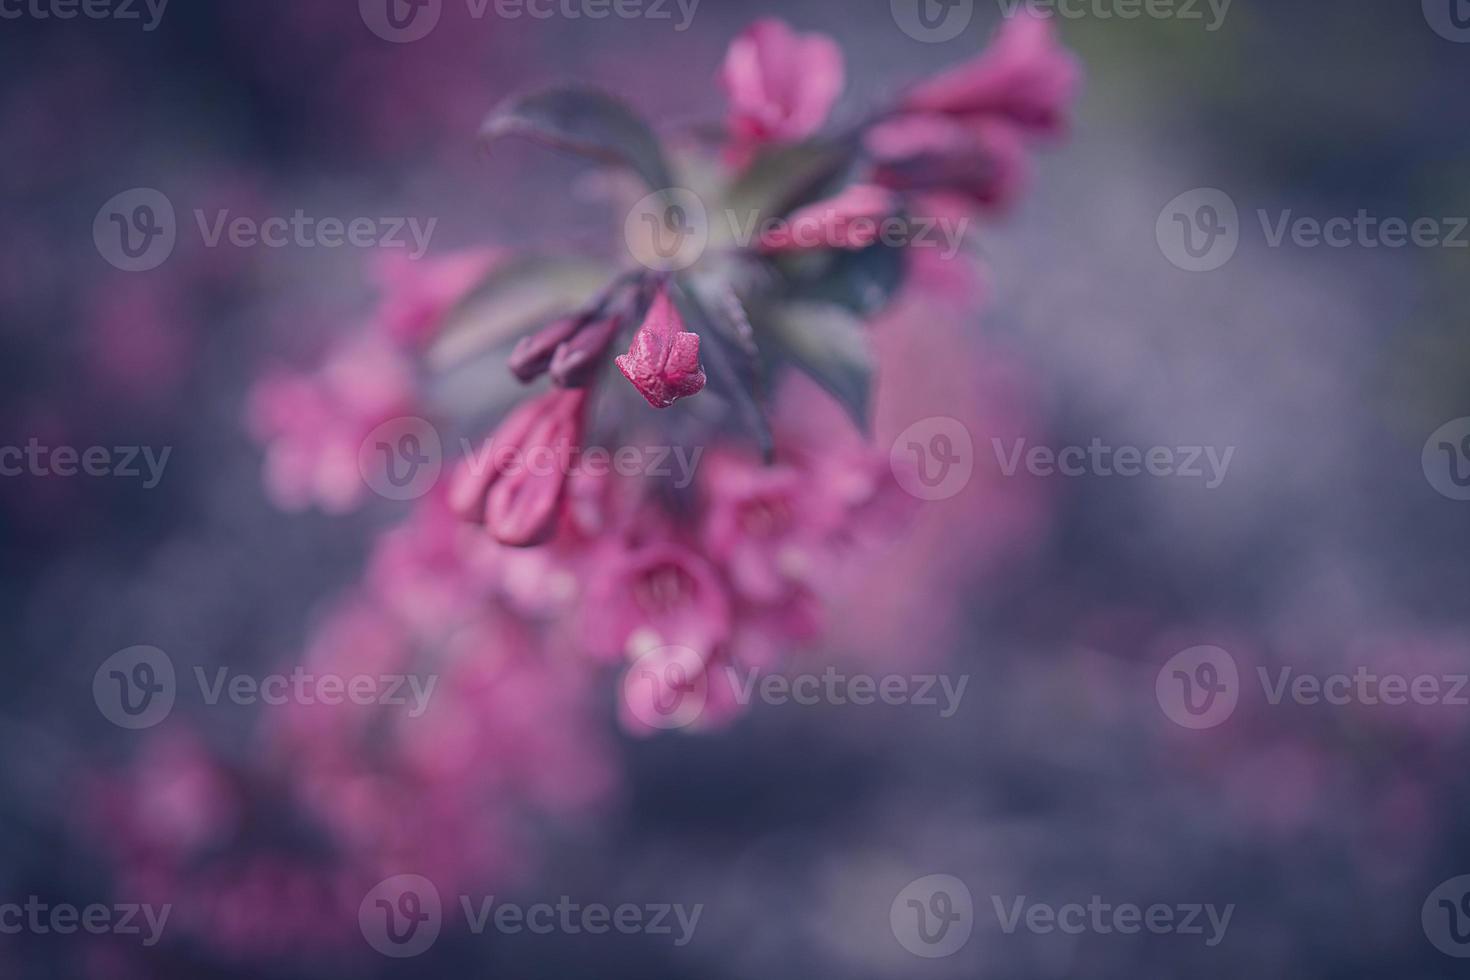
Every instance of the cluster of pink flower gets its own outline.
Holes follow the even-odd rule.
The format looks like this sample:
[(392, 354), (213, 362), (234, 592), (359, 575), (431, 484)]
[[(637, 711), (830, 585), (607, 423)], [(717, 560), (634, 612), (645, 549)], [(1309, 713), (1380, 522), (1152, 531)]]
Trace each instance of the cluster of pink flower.
[[(638, 268), (511, 333), (503, 371), (482, 386), (550, 384), (509, 411), (486, 443), (417, 501), (409, 518), (376, 539), (362, 581), (316, 627), (302, 666), (318, 674), (434, 677), (433, 704), (418, 718), (386, 705), (294, 704), (275, 714), (261, 735), (267, 766), (229, 764), (186, 735), (158, 736), (130, 773), (104, 780), (92, 797), (128, 894), (191, 908), (183, 929), (239, 955), (328, 946), (351, 935), (358, 901), (378, 878), (412, 868), (447, 890), (520, 873), (526, 825), (594, 812), (616, 787), (603, 740), (596, 737), (598, 680), (585, 661), (615, 663), (666, 648), (688, 651), (707, 682), (727, 663), (765, 668), (823, 633), (824, 606), (872, 584), (873, 563), (852, 560), (880, 540), (917, 587), (990, 545), (1034, 523), (1036, 507), (1010, 488), (983, 494), (986, 513), (960, 528), (924, 524), (862, 429), (872, 371), (859, 362), (834, 369), (822, 346), (865, 350), (886, 369), (886, 405), (935, 408), (936, 380), (965, 403), (947, 407), (957, 415), (995, 410), (1010, 389), (1003, 369), (913, 351), (954, 350), (964, 317), (942, 313), (946, 295), (968, 312), (978, 286), (970, 263), (909, 254), (879, 304), (847, 302), (848, 320), (865, 333), (776, 337), (764, 322), (822, 295), (829, 327), (844, 304), (832, 265), (783, 267), (815, 257), (793, 239), (758, 241), (740, 260), (758, 275), (727, 275), (715, 290), (703, 279)], [(823, 224), (824, 252), (858, 256), (886, 251), (852, 219), (1002, 204), (1016, 191), (1021, 137), (1059, 128), (1077, 73), (1041, 19), (1017, 18), (977, 60), (911, 91), (897, 105), (828, 144), (840, 153), (824, 173), (800, 175), (803, 192), (765, 205), (786, 218)], [(458, 324), (521, 271), (516, 256), (487, 248), (428, 261), (387, 260), (376, 269), (383, 299), (368, 329), (346, 340), (315, 372), (270, 374), (250, 394), (247, 424), (264, 448), (266, 491), (280, 508), (348, 512), (368, 497), (359, 448), (374, 429), (400, 416), (432, 415), (426, 382)], [(723, 73), (731, 104), (726, 153), (737, 180), (821, 129), (842, 86), (842, 57), (832, 41), (762, 20), (732, 44)], [(644, 468), (571, 466), (593, 432), (624, 450), (647, 438), (698, 463), (677, 486)], [(694, 682), (687, 672), (624, 688), (618, 715), (628, 731), (645, 733), (667, 686)], [(739, 710), (730, 684), (710, 683), (694, 729), (727, 723)], [(306, 841), (252, 840), (259, 828), (292, 825), (275, 811), (289, 803), (311, 818)], [(894, 602), (864, 603), (846, 625), (872, 644), (892, 640), (874, 618), (894, 613)], [(931, 324), (922, 338), (866, 339), (872, 321), (891, 330), (920, 314)], [(609, 160), (625, 148), (587, 145), (585, 134), (558, 130), (547, 141)], [(325, 832), (332, 844), (325, 858), (311, 836)], [(577, 104), (573, 120), (606, 104)], [(631, 328), (626, 354), (611, 350)], [(557, 465), (528, 465), (538, 453)]]
[[(405, 534), (429, 533), (433, 544), (389, 536), (373, 563), (386, 597), (417, 594), (428, 575), (452, 592), (466, 589), (440, 560), (467, 547), (467, 537), (446, 526), (449, 510), (484, 529), (470, 602), (492, 603), (536, 621), (547, 643), (614, 661), (670, 646), (693, 651), (702, 665), (734, 661), (768, 664), (782, 649), (819, 635), (822, 593), (830, 592), (852, 544), (903, 519), (887, 456), (873, 451), (855, 426), (820, 405), (836, 387), (812, 357), (792, 357), (798, 370), (773, 369), (754, 298), (733, 281), (701, 308), (698, 288), (665, 271), (620, 274), (597, 297), (524, 333), (505, 360), (521, 384), (548, 377), (551, 386), (510, 411), (480, 452), (467, 455), (444, 492), (427, 497)], [(838, 164), (803, 197), (768, 202), (792, 224), (820, 223), (822, 249), (857, 252), (879, 248), (854, 220), (898, 215), (905, 208), (998, 207), (1014, 199), (1025, 173), (1024, 139), (1060, 131), (1078, 79), (1075, 63), (1056, 43), (1048, 20), (1021, 15), (1007, 22), (990, 48), (972, 61), (922, 84), (833, 143), (840, 149)], [(361, 438), (384, 419), (415, 412), (413, 354), (432, 343), (455, 303), (498, 259), (480, 254), (425, 263), (390, 282), (388, 309), (373, 337), (354, 341), (313, 378), (263, 382), (252, 405), (252, 428), (267, 445), (267, 482), (279, 504), (344, 509), (363, 496), (356, 457)], [(736, 180), (789, 145), (816, 140), (844, 83), (842, 53), (826, 36), (798, 34), (779, 20), (762, 20), (734, 40), (721, 73), (730, 108), (725, 149)], [(692, 485), (672, 490), (649, 478), (563, 465), (513, 465), (532, 457), (569, 460), (582, 449), (598, 401), (616, 407), (605, 368), (611, 364), (657, 410), (712, 389), (702, 410), (682, 412), (670, 426), (624, 410), (604, 430), (622, 447), (641, 432), (708, 448)], [(597, 145), (575, 125), (604, 104), (578, 105), (567, 122), (547, 121), (549, 99), (504, 130), (543, 129), (546, 142), (648, 171), (645, 148)], [(801, 237), (759, 242), (748, 261), (779, 262)], [(753, 404), (759, 436), (742, 442), (730, 429)], [(729, 700), (714, 697), (699, 723), (716, 724), (732, 714)], [(635, 326), (627, 352), (614, 357), (610, 347)], [(707, 375), (701, 356), (721, 358)], [(639, 730), (637, 710), (624, 719)]]

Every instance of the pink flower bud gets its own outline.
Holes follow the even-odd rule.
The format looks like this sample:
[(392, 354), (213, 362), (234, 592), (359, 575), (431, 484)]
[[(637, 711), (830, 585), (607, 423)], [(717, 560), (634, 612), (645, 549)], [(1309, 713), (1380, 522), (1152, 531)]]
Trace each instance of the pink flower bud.
[(732, 42), (722, 67), (721, 81), (730, 103), (729, 130), (737, 148), (773, 141), (795, 141), (810, 135), (822, 126), (844, 83), (843, 53), (831, 38), (820, 34), (797, 34), (785, 23), (772, 17), (756, 21)]
[(852, 185), (836, 196), (799, 209), (781, 225), (764, 233), (759, 243), (762, 252), (773, 252), (819, 248), (859, 249), (871, 246), (878, 240), (882, 221), (896, 212), (896, 202), (893, 194), (884, 188), (868, 184)]
[(555, 531), (570, 470), (571, 455), (580, 447), (586, 389), (555, 389), (519, 406), (507, 417), (477, 455), (464, 459), (450, 489), (450, 504), (464, 519), (484, 524), (492, 536), (503, 545), (522, 547), (544, 543)]
[(1066, 128), (1066, 113), (1074, 97), (1080, 73), (1074, 58), (1057, 43), (1051, 19), (1030, 12), (1011, 18), (1000, 28), (990, 46), (976, 57), (914, 88), (902, 102), (902, 109), (914, 112), (928, 112), (974, 119), (1002, 120), (1036, 133), (1055, 134)]
[(576, 335), (587, 323), (584, 315), (575, 315), (556, 320), (517, 342), (508, 360), (508, 367), (519, 380), (526, 382), (533, 380), (547, 370), (558, 347)]
[(876, 165), (874, 180), (882, 186), (905, 192), (945, 192), (960, 195), (984, 207), (1002, 209), (1019, 197), (1029, 176), (1029, 164), (1019, 128), (999, 119), (965, 122), (935, 114), (901, 116), (876, 125), (867, 132), (864, 142)]
[(597, 321), (581, 329), (572, 337), (558, 346), (550, 360), (549, 372), (554, 382), (568, 389), (587, 385), (605, 363), (604, 358), (609, 347), (624, 322), (624, 315), (616, 314)]
[(615, 358), (618, 368), (653, 407), (668, 408), (679, 398), (691, 396), (703, 389), (707, 379), (699, 359), (700, 340), (696, 334), (685, 331), (683, 321), (664, 287), (658, 292), (643, 323), (635, 334), (628, 353)]

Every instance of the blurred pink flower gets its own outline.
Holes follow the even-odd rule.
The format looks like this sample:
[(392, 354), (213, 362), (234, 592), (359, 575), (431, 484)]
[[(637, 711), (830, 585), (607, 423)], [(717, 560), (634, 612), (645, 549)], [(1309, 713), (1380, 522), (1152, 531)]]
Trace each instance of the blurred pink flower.
[(634, 657), (661, 646), (686, 646), (706, 660), (729, 638), (732, 624), (730, 598), (714, 567), (695, 550), (667, 536), (631, 547), (615, 545), (596, 557), (588, 572), (587, 591), (582, 607), (581, 633), (588, 651), (610, 659), (622, 655)]
[(762, 251), (775, 252), (825, 247), (856, 250), (871, 246), (879, 240), (880, 222), (897, 211), (897, 201), (893, 194), (885, 188), (869, 184), (855, 184), (834, 197), (803, 207), (791, 215), (787, 221), (763, 234), (759, 243)]
[(874, 181), (884, 187), (903, 192), (938, 192), (959, 195), (982, 207), (1003, 209), (1018, 199), (1024, 190), (1030, 170), (1020, 130), (1008, 123), (992, 120), (964, 123), (939, 114), (915, 114), (896, 117), (873, 126), (865, 135), (865, 144), (876, 165)]
[(813, 134), (823, 125), (844, 84), (844, 62), (841, 50), (832, 39), (819, 33), (797, 34), (785, 22), (770, 17), (756, 21), (730, 44), (720, 78), (730, 103), (729, 130), (737, 153), (748, 153), (751, 148), (762, 143), (795, 141)]
[(299, 511), (315, 505), (332, 514), (350, 511), (360, 503), (367, 489), (360, 473), (358, 459), (362, 441), (378, 424), (412, 412), (415, 395), (412, 366), (402, 354), (370, 336), (332, 352), (324, 366), (312, 374), (295, 374), (279, 371), (264, 377), (250, 391), (247, 408), (247, 425), (253, 437), (265, 447), (265, 485), (272, 502), (285, 511)]
[(375, 281), (383, 292), (376, 318), (379, 328), (391, 342), (410, 350), (420, 349), (433, 339), (444, 316), (505, 254), (503, 250), (490, 248), (464, 250), (438, 258), (412, 258), (402, 249), (385, 249), (378, 254), (373, 270)]
[(1061, 132), (1067, 126), (1067, 112), (1074, 99), (1081, 72), (1076, 61), (1057, 41), (1052, 19), (1029, 11), (1006, 20), (989, 46), (976, 57), (913, 88), (901, 102), (901, 108), (909, 112), (944, 114), (967, 122), (1004, 121), (1030, 132), (1049, 135)]

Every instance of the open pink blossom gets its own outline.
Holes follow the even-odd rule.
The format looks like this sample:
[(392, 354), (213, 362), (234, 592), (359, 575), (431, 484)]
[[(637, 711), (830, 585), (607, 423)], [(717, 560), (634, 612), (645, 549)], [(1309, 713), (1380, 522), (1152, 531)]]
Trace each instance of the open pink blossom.
[(974, 121), (987, 118), (1003, 120), (1029, 131), (1052, 135), (1066, 129), (1067, 114), (1081, 74), (1074, 58), (1058, 43), (1050, 18), (1029, 12), (1006, 20), (989, 47), (974, 58), (914, 88), (901, 103), (904, 111), (938, 113)]
[(629, 547), (620, 543), (608, 547), (589, 570), (588, 592), (583, 607), (582, 632), (588, 650), (609, 657), (635, 657), (661, 646), (675, 645), (690, 648), (707, 660), (729, 637), (732, 625), (729, 597), (714, 568), (694, 550), (668, 537)]
[(833, 197), (801, 208), (780, 225), (770, 229), (762, 235), (759, 244), (762, 252), (775, 252), (821, 248), (831, 248), (855, 250), (869, 247), (878, 241), (882, 222), (896, 211), (897, 202), (893, 193), (886, 188), (870, 184), (855, 184)]
[(643, 323), (635, 334), (628, 353), (615, 358), (618, 368), (654, 408), (667, 408), (680, 398), (696, 394), (705, 386), (706, 376), (699, 359), (700, 343), (698, 335), (684, 330), (684, 324), (665, 287), (658, 292)]
[(494, 538), (506, 545), (521, 547), (542, 543), (554, 534), (570, 470), (569, 460), (581, 442), (586, 389), (555, 389), (520, 406), (507, 417), (478, 454), (464, 459), (451, 487), (451, 505), (466, 519), (484, 524)]
[(765, 465), (758, 459), (726, 450), (710, 453), (703, 466), (701, 486), (707, 501), (701, 539), (709, 555), (724, 568), (738, 594), (751, 601), (770, 603), (784, 599), (803, 582), (821, 572), (821, 536), (844, 519), (843, 507), (824, 483), (792, 465)]
[(798, 34), (780, 19), (766, 18), (756, 21), (730, 44), (720, 78), (730, 103), (729, 126), (733, 143), (744, 148), (768, 142), (794, 141), (811, 135), (823, 125), (844, 83), (843, 52), (831, 38), (817, 33)]

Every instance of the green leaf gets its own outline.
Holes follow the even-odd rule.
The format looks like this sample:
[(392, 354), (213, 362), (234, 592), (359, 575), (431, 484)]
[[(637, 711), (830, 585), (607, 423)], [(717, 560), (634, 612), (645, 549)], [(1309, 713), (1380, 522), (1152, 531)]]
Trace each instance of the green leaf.
[(854, 145), (850, 142), (818, 139), (774, 148), (757, 157), (729, 190), (728, 207), (743, 219), (757, 214), (761, 219), (783, 217), (797, 208), (832, 195), (840, 189), (855, 161)]
[(561, 87), (512, 98), (497, 108), (482, 124), (480, 134), (488, 143), (510, 135), (521, 135), (550, 146), (610, 164), (628, 167), (640, 176), (652, 190), (662, 190), (674, 184), (656, 136), (645, 122), (624, 103), (606, 92), (589, 87)]
[(838, 401), (865, 435), (871, 432), (871, 395), (874, 373), (874, 363), (863, 322), (846, 309), (829, 303), (794, 302), (775, 307), (764, 322), (765, 330), (795, 366), (809, 375)]
[(785, 257), (778, 263), (787, 276), (792, 296), (798, 300), (833, 303), (862, 317), (871, 317), (885, 306), (902, 285), (906, 270), (903, 248), (877, 244), (867, 248), (854, 251), (833, 249)]
[(774, 439), (760, 401), (762, 368), (751, 328), (740, 300), (725, 283), (690, 277), (680, 282), (684, 287), (676, 296), (685, 300), (683, 307), (700, 326), (701, 352), (710, 362), (710, 386), (734, 405), (742, 425), (755, 439), (761, 456), (769, 463), (774, 453)]
[(426, 361), (431, 370), (444, 371), (515, 338), (528, 329), (555, 316), (571, 313), (592, 300), (610, 276), (608, 270), (599, 264), (577, 259), (557, 259), (535, 256), (520, 256), (498, 264), (446, 314), (437, 338), (426, 354)]

